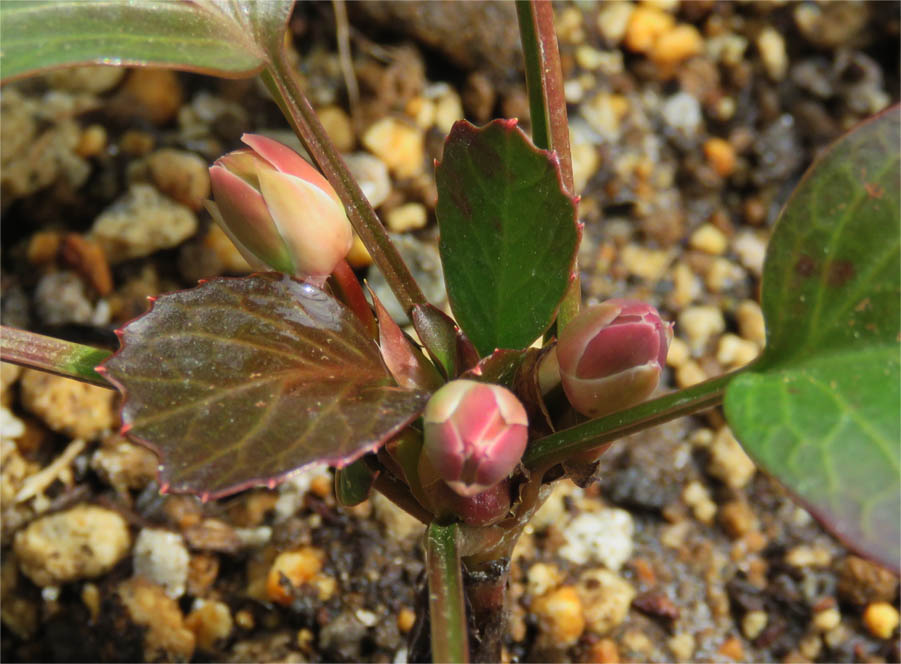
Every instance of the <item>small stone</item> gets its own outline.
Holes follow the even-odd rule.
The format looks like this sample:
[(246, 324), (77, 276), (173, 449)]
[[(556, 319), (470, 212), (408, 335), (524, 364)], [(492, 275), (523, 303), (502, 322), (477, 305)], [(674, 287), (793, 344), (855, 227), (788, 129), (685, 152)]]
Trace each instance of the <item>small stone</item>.
[(573, 586), (564, 586), (533, 601), (532, 611), (538, 618), (539, 629), (546, 645), (556, 648), (564, 648), (574, 644), (578, 640), (585, 628), (585, 619), (583, 615), (583, 607), (578, 591)]
[(87, 294), (85, 281), (73, 271), (63, 270), (44, 274), (39, 280), (34, 294), (35, 308), (41, 320), (48, 325), (80, 324), (101, 326), (108, 323), (110, 312), (107, 304), (102, 299), (95, 306)]
[(621, 250), (620, 257), (623, 265), (630, 274), (649, 281), (656, 282), (663, 278), (673, 259), (673, 253), (669, 251), (647, 249), (636, 244), (628, 244)]
[(423, 170), (425, 156), (424, 137), (422, 130), (393, 117), (386, 117), (377, 121), (366, 130), (362, 140), (367, 149), (384, 162), (387, 166), (397, 177), (404, 178), (415, 176)]
[(143, 629), (143, 659), (147, 662), (163, 661), (180, 662), (190, 661), (194, 653), (195, 645), (195, 637), (193, 632), (185, 626), (183, 616), (176, 601), (167, 595), (163, 588), (141, 577), (134, 577), (119, 585), (116, 592), (133, 623)]
[(153, 149), (155, 145), (155, 140), (153, 136), (146, 132), (137, 130), (126, 130), (120, 138), (118, 146), (123, 154), (134, 157), (141, 157), (150, 153)]
[(694, 636), (687, 632), (683, 632), (670, 637), (667, 641), (667, 646), (677, 661), (682, 662), (688, 662), (692, 660), (696, 645)]
[(116, 423), (114, 404), (116, 400), (116, 392), (107, 389), (40, 371), (28, 369), (24, 371), (20, 382), (20, 392), (23, 405), (26, 409), (42, 419), (47, 426), (54, 431), (89, 441), (97, 439), (106, 431), (113, 428)]
[(582, 10), (574, 6), (566, 8), (556, 16), (555, 27), (559, 41), (570, 44), (579, 44), (585, 40), (585, 33)]
[(107, 134), (106, 130), (102, 125), (96, 124), (92, 124), (84, 129), (75, 148), (75, 153), (84, 158), (96, 157), (103, 153), (107, 145)]
[(79, 579), (97, 577), (109, 571), (126, 555), (131, 543), (130, 533), (124, 519), (116, 512), (91, 505), (79, 505), (73, 508), (37, 519), (15, 535), (14, 549), (21, 571), (37, 585), (43, 587), (58, 585)]
[(56, 90), (62, 90), (75, 93), (80, 92), (85, 92), (93, 94), (100, 94), (108, 91), (117, 86), (126, 73), (126, 69), (118, 66), (98, 65), (86, 65), (88, 66), (66, 67), (43, 75), (49, 86)]
[(584, 564), (590, 562), (600, 562), (613, 571), (619, 570), (632, 554), (632, 539), (634, 527), (630, 513), (624, 510), (613, 508), (605, 508), (595, 512), (584, 512), (571, 521), (563, 532), (564, 543), (558, 551), (560, 556), (575, 564)]
[(718, 307), (706, 305), (700, 305), (687, 308), (681, 312), (678, 318), (679, 327), (684, 332), (693, 354), (698, 355), (702, 354), (711, 337), (721, 334), (725, 328), (725, 323), (722, 313)]
[(686, 146), (694, 146), (703, 125), (703, 116), (700, 103), (696, 97), (686, 92), (679, 92), (666, 98), (660, 106), (660, 113), (664, 123)]
[(800, 568), (809, 567), (816, 567), (823, 568), (828, 567), (831, 563), (831, 554), (827, 550), (819, 548), (815, 548), (805, 545), (798, 545), (789, 550), (785, 555), (785, 562), (791, 566)]
[(690, 357), (690, 353), (687, 344), (681, 339), (677, 337), (673, 337), (669, 347), (666, 361), (668, 366), (679, 368), (689, 361)]
[(218, 224), (214, 223), (210, 225), (202, 240), (202, 247), (212, 253), (225, 272), (234, 273), (246, 273), (252, 271), (251, 267), (235, 245)]
[(742, 537), (749, 532), (756, 529), (758, 524), (756, 516), (751, 508), (746, 501), (740, 500), (733, 500), (723, 505), (719, 511), (719, 519), (724, 529), (730, 537), (734, 540)]
[(118, 95), (130, 113), (142, 115), (158, 126), (164, 125), (174, 118), (182, 104), (183, 99), (181, 87), (177, 73), (169, 69), (135, 68), (130, 71)]
[(399, 612), (397, 618), (397, 626), (399, 631), (403, 634), (408, 634), (415, 624), (416, 619), (416, 615), (414, 611), (407, 607), (403, 607)]
[(220, 601), (206, 601), (196, 602), (200, 605), (195, 607), (185, 619), (184, 624), (195, 636), (196, 648), (208, 652), (215, 652), (217, 645), (228, 638), (233, 628), (234, 622), (228, 606)]
[(693, 25), (685, 24), (680, 24), (660, 35), (653, 45), (647, 56), (667, 73), (673, 73), (673, 67), (687, 59), (703, 53), (704, 47), (704, 42), (699, 31)]
[(672, 30), (675, 24), (673, 16), (655, 7), (646, 5), (640, 5), (634, 9), (628, 19), (628, 23), (624, 37), (626, 47), (632, 51), (644, 53), (650, 51), (660, 36)]
[(759, 355), (759, 348), (757, 344), (751, 341), (748, 341), (734, 334), (724, 334), (720, 339), (716, 355), (717, 361), (726, 368), (731, 369), (746, 365), (753, 361)]
[(733, 242), (733, 249), (738, 257), (741, 264), (755, 275), (758, 276), (762, 275), (763, 265), (766, 253), (766, 241), (759, 237), (756, 233), (750, 231), (738, 232)]
[(619, 664), (620, 661), (619, 650), (615, 639), (605, 638), (597, 641), (589, 646), (589, 657), (588, 661), (598, 664)]
[(127, 495), (129, 490), (145, 488), (156, 477), (158, 462), (156, 455), (145, 447), (134, 444), (118, 436), (113, 436), (103, 440), (103, 444), (94, 454), (91, 460), (91, 468), (121, 495)]
[(404, 107), (404, 112), (413, 119), (417, 126), (424, 130), (431, 128), (435, 123), (435, 118), (436, 106), (433, 101), (423, 96), (417, 96), (410, 99)]
[(722, 481), (729, 487), (733, 489), (740, 489), (747, 485), (756, 472), (756, 466), (735, 438), (728, 426), (724, 426), (717, 433), (710, 447), (710, 457), (707, 470), (711, 475)]
[(89, 235), (103, 248), (109, 261), (114, 264), (127, 260), (147, 256), (159, 250), (176, 246), (196, 232), (197, 220), (193, 212), (187, 207), (173, 201), (159, 193), (155, 188), (146, 184), (136, 183), (131, 185), (128, 191), (96, 218)]
[(422, 228), (427, 224), (427, 211), (425, 206), (420, 203), (414, 202), (409, 202), (392, 209), (386, 215), (386, 221), (389, 228), (392, 232), (399, 233), (403, 233)]
[(101, 296), (107, 296), (113, 289), (113, 278), (106, 257), (101, 248), (95, 243), (76, 233), (67, 233), (60, 248), (60, 256), (63, 262), (72, 268)]
[(802, 637), (798, 644), (798, 650), (802, 656), (806, 658), (810, 663), (816, 660), (822, 650), (822, 640), (819, 634), (809, 633)]
[(716, 504), (711, 500), (710, 493), (704, 485), (697, 481), (691, 481), (684, 489), (682, 493), (682, 500), (691, 507), (694, 515), (697, 520), (708, 525), (712, 523), (717, 510)]
[(196, 597), (206, 595), (218, 576), (219, 570), (219, 559), (213, 554), (200, 552), (191, 555), (189, 563), (187, 580), (186, 585), (186, 592)]
[(865, 626), (870, 633), (877, 638), (882, 639), (887, 639), (891, 638), (899, 623), (899, 612), (897, 608), (890, 603), (882, 601), (869, 604), (865, 610), (863, 616), (863, 621)]
[(736, 155), (734, 149), (729, 141), (716, 137), (708, 139), (704, 144), (703, 149), (706, 158), (717, 174), (724, 178), (729, 176), (734, 172), (736, 164)]
[(443, 92), (435, 101), (435, 110), (434, 125), (444, 134), (448, 134), (455, 123), (464, 118), (464, 113), (461, 99), (458, 93), (452, 87), (448, 86)]
[(348, 152), (353, 149), (355, 141), (353, 126), (350, 118), (346, 112), (341, 108), (336, 106), (327, 106), (317, 110), (317, 115), (327, 134), (337, 149), (341, 152)]
[(181, 597), (185, 591), (189, 565), (189, 553), (180, 534), (160, 529), (143, 528), (135, 541), (133, 556), (133, 568), (135, 576), (141, 576), (164, 588), (167, 595), (175, 599)]
[(898, 579), (893, 573), (878, 565), (857, 556), (849, 555), (841, 563), (837, 590), (840, 597), (846, 601), (861, 607), (872, 602), (892, 602), (897, 594), (898, 584)]
[(686, 263), (680, 261), (672, 271), (673, 289), (669, 295), (668, 299), (668, 303), (675, 310), (681, 310), (699, 298), (702, 293), (701, 281), (698, 277)]
[(835, 607), (831, 607), (814, 613), (811, 620), (811, 627), (818, 632), (829, 632), (840, 624), (841, 620), (841, 615), (839, 609)]
[(711, 224), (707, 223), (698, 228), (690, 237), (689, 243), (692, 248), (714, 255), (719, 255), (725, 252), (728, 246), (728, 239), (717, 227)]
[(587, 629), (600, 636), (608, 634), (625, 620), (632, 602), (636, 595), (636, 590), (628, 581), (612, 571), (600, 567), (584, 571), (579, 577), (577, 588), (581, 597)]
[(386, 533), (390, 533), (392, 537), (402, 540), (412, 539), (421, 535), (425, 527), (420, 521), (399, 507), (393, 502), (380, 493), (374, 492), (371, 499), (376, 519), (384, 526)]
[(611, 46), (615, 46), (621, 42), (625, 35), (635, 8), (632, 3), (618, 0), (602, 4), (597, 17), (597, 26), (600, 33)]
[(762, 348), (765, 344), (766, 336), (764, 318), (759, 304), (752, 300), (745, 300), (740, 303), (736, 309), (736, 316), (741, 336), (745, 339), (752, 341)]
[(788, 58), (784, 39), (778, 31), (771, 27), (767, 26), (757, 35), (756, 44), (768, 76), (775, 81), (780, 81), (785, 77), (788, 67)]
[(14, 415), (7, 407), (3, 406), (0, 409), (0, 437), (6, 440), (15, 440), (23, 436), (26, 431), (25, 423)]
[(677, 369), (676, 374), (676, 380), (677, 386), (684, 389), (700, 383), (707, 380), (707, 375), (698, 363), (693, 360), (688, 360)]
[(266, 582), (266, 594), (270, 600), (285, 605), (290, 604), (293, 599), (292, 589), (300, 586), (313, 580), (320, 573), (325, 555), (321, 550), (311, 547), (304, 547), (293, 551), (284, 552), (278, 555), (270, 567)]
[(369, 252), (358, 235), (354, 234), (353, 244), (346, 258), (349, 264), (355, 269), (361, 269), (367, 267), (372, 264), (373, 260)]
[(745, 659), (745, 656), (741, 642), (737, 637), (732, 636), (727, 639), (723, 643), (718, 650), (718, 653), (737, 661), (741, 661)]
[(388, 197), (393, 189), (387, 166), (385, 162), (375, 156), (361, 152), (343, 156), (345, 162), (373, 209), (380, 206)]
[(58, 255), (62, 242), (64, 236), (60, 232), (54, 231), (40, 231), (35, 233), (30, 237), (26, 253), (26, 257), (29, 263), (33, 265), (41, 265), (55, 261)]
[(762, 610), (753, 610), (744, 614), (741, 621), (741, 627), (743, 635), (749, 640), (754, 640), (759, 636), (768, 623), (768, 614)]
[(739, 266), (727, 258), (721, 257), (716, 257), (711, 263), (708, 268), (705, 277), (705, 283), (709, 292), (714, 293), (722, 293), (732, 288), (744, 279), (747, 274)]
[(594, 96), (581, 106), (580, 113), (589, 126), (601, 135), (605, 139), (613, 141), (619, 138), (621, 131), (621, 123), (631, 107), (628, 99), (622, 95), (614, 94), (603, 91)]
[(147, 166), (150, 178), (159, 191), (196, 212), (200, 210), (210, 195), (210, 182), (208, 166), (206, 161), (193, 153), (169, 148), (164, 148), (153, 153), (147, 159)]
[[(411, 270), (413, 276), (429, 301), (440, 307), (446, 302), (446, 291), (439, 253), (434, 243), (423, 241), (408, 233), (390, 235), (403, 260)], [(370, 270), (368, 276), (370, 286), (384, 305), (393, 319), (401, 325), (410, 325), (405, 312), (397, 300), (380, 271)]]
[(529, 569), (527, 575), (527, 585), (529, 594), (534, 597), (538, 597), (544, 595), (559, 585), (564, 578), (560, 571), (555, 565), (540, 562), (532, 565)]

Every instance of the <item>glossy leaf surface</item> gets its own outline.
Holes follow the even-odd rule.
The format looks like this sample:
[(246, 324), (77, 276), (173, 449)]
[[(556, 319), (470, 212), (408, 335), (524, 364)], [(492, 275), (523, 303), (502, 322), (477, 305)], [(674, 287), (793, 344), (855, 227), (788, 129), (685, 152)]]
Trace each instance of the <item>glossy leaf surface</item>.
[(214, 279), (196, 288), (159, 297), (151, 311), (123, 328), (121, 350), (104, 365), (105, 375), (125, 393), (122, 421), (130, 436), (159, 452), (162, 462), (161, 483), (171, 490), (217, 497), (255, 485), (273, 484), (309, 462), (324, 461), (340, 467), (375, 449), (419, 414), (429, 394), (396, 387), (381, 360), (378, 348), (349, 309), (313, 286), (271, 273), (239, 279)]
[(901, 179), (899, 109), (894, 107), (840, 139), (811, 167), (783, 211), (771, 241), (764, 271), (762, 301), (767, 327), (767, 347), (761, 359), (750, 370), (734, 378), (725, 394), (726, 415), (736, 434), (751, 455), (803, 501), (824, 524), (854, 548), (897, 568), (899, 564), (901, 468), (899, 417), (899, 321), (901, 317), (901, 227), (899, 189)]
[(261, 68), (265, 56), (260, 44), (269, 43), (283, 31), (292, 7), (291, 2), (232, 2), (227, 0), (157, 1), (124, 2), (120, 0), (71, 0), (63, 2), (30, 0), (26, 2), (0, 2), (0, 40), (3, 44), (0, 71), (4, 80), (15, 78), (62, 66), (81, 64), (146, 65), (169, 67), (222, 76), (250, 75)]
[(552, 153), (535, 148), (513, 121), (496, 120), (479, 129), (464, 121), (455, 124), (446, 142), (443, 157), (436, 170), (438, 193), (437, 214), (441, 235), (439, 245), (449, 298), (457, 321), (483, 356), (498, 348), (519, 349), (529, 345), (550, 326), (569, 283), (580, 236), (574, 199), (565, 192), (561, 183), (559, 165)]

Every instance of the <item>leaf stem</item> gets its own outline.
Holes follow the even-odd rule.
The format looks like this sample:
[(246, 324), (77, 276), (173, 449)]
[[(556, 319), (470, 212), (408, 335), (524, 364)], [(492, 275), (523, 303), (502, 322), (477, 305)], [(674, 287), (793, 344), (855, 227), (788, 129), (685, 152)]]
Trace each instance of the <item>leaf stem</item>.
[[(554, 25), (553, 4), (546, 0), (517, 0), (516, 5), (523, 51), (527, 87), (529, 96), (533, 141), (537, 147), (554, 151), (558, 157), (564, 187), (571, 195), (575, 195), (564, 85), (558, 45)], [(572, 280), (561, 303), (557, 318), (557, 329), (558, 333), (578, 314), (581, 297), (581, 287), (578, 265), (574, 262)]]
[(6, 326), (0, 326), (0, 360), (45, 371), (102, 387), (114, 389), (100, 374), (95, 371), (95, 367), (112, 354), (110, 351), (66, 341)]
[(434, 522), (429, 526), (426, 536), (426, 564), (428, 577), (432, 656), (434, 662), (469, 662), (467, 622), (463, 596), (463, 581), (457, 540), (458, 534), (458, 524), (442, 526)]
[(297, 76), (286, 60), (284, 48), (274, 44), (269, 48), (271, 58), (261, 76), (286, 118), (345, 206), (351, 223), (408, 316), (414, 306), (426, 304), (426, 299), (365, 196), (319, 121), (314, 110), (298, 84)]
[(727, 385), (733, 377), (748, 368), (744, 368), (716, 377), (687, 389), (665, 395), (611, 415), (585, 422), (534, 441), (528, 447), (522, 461), (530, 469), (543, 467), (561, 462), (578, 453), (585, 452), (617, 439), (666, 422), (676, 418), (720, 405)]

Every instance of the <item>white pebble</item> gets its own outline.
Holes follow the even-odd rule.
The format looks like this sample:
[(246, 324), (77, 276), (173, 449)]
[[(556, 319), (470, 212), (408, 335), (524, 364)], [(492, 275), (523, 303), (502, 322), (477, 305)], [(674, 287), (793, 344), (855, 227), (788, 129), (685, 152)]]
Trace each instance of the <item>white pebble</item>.
[(133, 554), (133, 563), (134, 575), (143, 577), (163, 587), (168, 596), (176, 599), (184, 594), (187, 580), (190, 556), (180, 534), (162, 529), (143, 528), (136, 539)]
[(586, 512), (573, 519), (563, 532), (565, 543), (559, 550), (560, 556), (575, 564), (584, 564), (590, 561), (603, 563), (610, 570), (617, 571), (632, 555), (632, 538), (634, 527), (631, 515), (622, 509), (606, 508), (594, 513)]

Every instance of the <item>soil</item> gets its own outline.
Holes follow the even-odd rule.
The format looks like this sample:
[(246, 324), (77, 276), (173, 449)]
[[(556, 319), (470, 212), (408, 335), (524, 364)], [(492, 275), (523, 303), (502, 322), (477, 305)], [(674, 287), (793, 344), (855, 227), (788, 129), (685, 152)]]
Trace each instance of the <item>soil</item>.
[[(189, 496), (159, 495), (153, 455), (119, 436), (113, 392), (2, 365), (2, 571), (2, 660), (7, 661), (404, 661), (422, 575), (421, 525), (380, 496), (348, 510), (336, 505), (328, 469), (312, 469), (281, 485), (203, 504)], [(662, 390), (687, 386), (751, 361), (764, 342), (758, 298), (764, 250), (779, 208), (815, 154), (848, 127), (899, 99), (899, 4), (892, 2), (656, 2), (555, 3), (572, 132), (574, 167), (585, 236), (579, 258), (586, 301), (628, 296), (650, 301), (678, 325)], [(594, 480), (583, 488), (562, 481), (524, 535), (512, 563), (506, 661), (644, 661), (899, 661), (898, 579), (838, 543), (741, 451), (717, 410), (621, 440), (605, 453)], [(253, 130), (293, 142), (278, 111), (257, 81), (228, 81), (164, 71), (82, 68), (9, 84), (2, 91), (3, 324), (114, 349), (114, 329), (145, 310), (147, 296), (192, 285), (205, 276), (246, 273), (245, 264), (201, 208), (209, 188), (206, 166)], [(351, 67), (341, 66), (331, 3), (303, 3), (290, 21), (298, 66), (329, 133), (353, 166), (389, 229), (399, 236), (427, 293), (439, 302), (443, 286), (435, 255), (433, 161), (452, 122), (516, 116), (528, 128), (512, 4), (377, 3), (349, 4)], [(385, 287), (358, 246), (350, 260), (387, 302)], [(360, 95), (348, 94), (346, 70), (352, 68)]]

